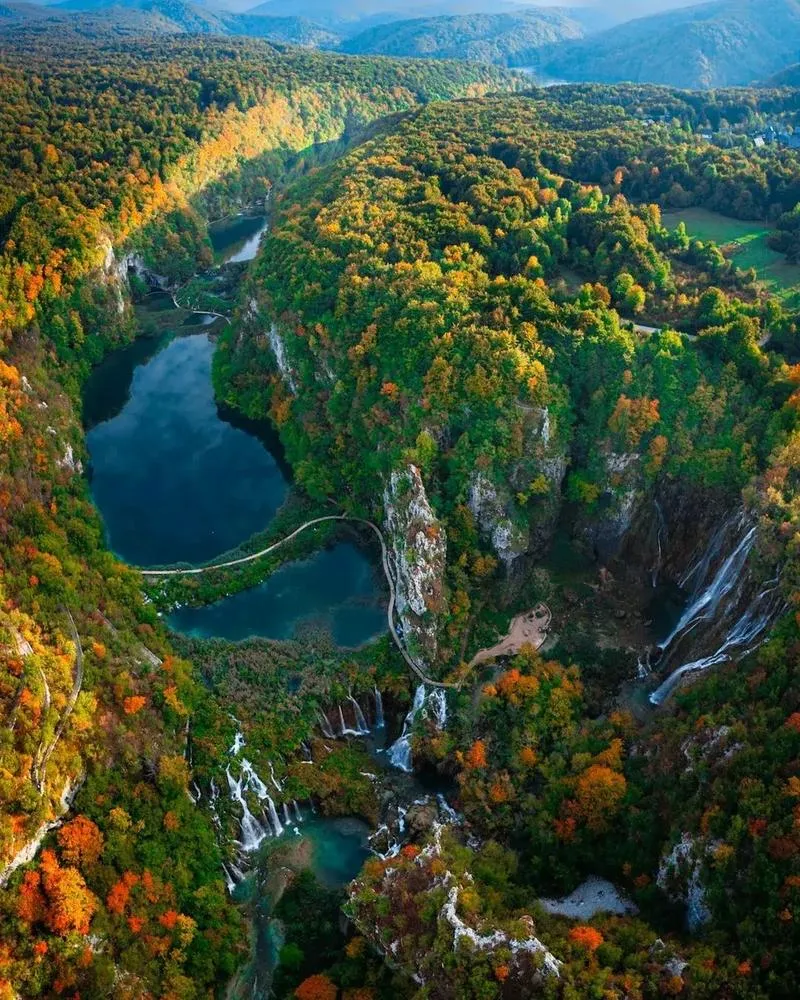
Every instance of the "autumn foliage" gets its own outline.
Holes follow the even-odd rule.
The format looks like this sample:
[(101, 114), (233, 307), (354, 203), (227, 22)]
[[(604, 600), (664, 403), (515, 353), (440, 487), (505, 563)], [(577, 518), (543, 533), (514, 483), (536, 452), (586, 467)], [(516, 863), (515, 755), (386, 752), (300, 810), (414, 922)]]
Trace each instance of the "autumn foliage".
[(337, 1000), (338, 992), (338, 988), (326, 975), (318, 974), (307, 978), (295, 989), (295, 996), (296, 1000)]

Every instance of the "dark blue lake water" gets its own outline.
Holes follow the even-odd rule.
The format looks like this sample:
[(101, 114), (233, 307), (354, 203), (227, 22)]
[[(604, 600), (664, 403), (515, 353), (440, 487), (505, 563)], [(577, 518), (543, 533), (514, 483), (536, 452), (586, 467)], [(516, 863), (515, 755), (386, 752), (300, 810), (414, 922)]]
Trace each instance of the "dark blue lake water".
[(95, 419), (107, 413), (114, 415), (92, 427), (86, 436), (91, 459), (91, 489), (96, 504), (103, 516), (111, 549), (129, 563), (140, 566), (205, 561), (229, 549), (266, 527), (286, 496), (289, 482), (279, 461), (256, 436), (222, 419), (215, 404), (211, 381), (212, 342), (207, 334), (194, 334), (155, 345), (148, 341), (151, 357), (139, 341), (111, 356), (94, 374), (85, 396), (85, 408)]

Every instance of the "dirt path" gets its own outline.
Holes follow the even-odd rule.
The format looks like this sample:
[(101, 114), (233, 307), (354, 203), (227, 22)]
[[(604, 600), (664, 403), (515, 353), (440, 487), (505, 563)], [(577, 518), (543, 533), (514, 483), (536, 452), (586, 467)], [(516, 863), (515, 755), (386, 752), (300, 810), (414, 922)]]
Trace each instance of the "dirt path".
[(512, 656), (518, 654), (525, 645), (530, 645), (537, 650), (542, 646), (547, 636), (552, 618), (549, 608), (544, 604), (539, 603), (534, 609), (512, 619), (507, 635), (496, 644), (477, 653), (468, 666), (473, 667), (483, 662), (503, 656)]

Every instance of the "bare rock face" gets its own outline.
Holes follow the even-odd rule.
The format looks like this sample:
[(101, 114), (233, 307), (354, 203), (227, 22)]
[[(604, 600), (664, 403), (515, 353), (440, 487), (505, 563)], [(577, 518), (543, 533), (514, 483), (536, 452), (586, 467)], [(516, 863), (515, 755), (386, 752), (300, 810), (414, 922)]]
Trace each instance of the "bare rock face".
[(270, 346), (283, 382), (292, 395), (297, 395), (297, 386), (294, 372), (288, 360), (284, 339), (276, 323), (272, 322), (268, 335)]
[(686, 919), (687, 927), (690, 932), (696, 932), (711, 919), (711, 914), (706, 901), (705, 888), (702, 883), (701, 874), (703, 859), (706, 854), (711, 853), (717, 845), (698, 842), (688, 833), (684, 833), (681, 839), (673, 848), (671, 852), (662, 858), (657, 875), (657, 883), (673, 901), (683, 903), (686, 908)]
[(593, 515), (581, 532), (594, 549), (597, 557), (605, 561), (613, 559), (618, 555), (635, 520), (641, 503), (647, 500), (643, 474), (641, 455), (637, 452), (619, 453), (610, 451), (604, 456), (606, 488), (600, 498), (599, 511)]
[(522, 556), (544, 549), (550, 540), (561, 507), (562, 487), (567, 468), (567, 458), (560, 443), (555, 420), (547, 407), (527, 407), (525, 411), (522, 457), (502, 474), (491, 476), (476, 469), (469, 483), (467, 504), (482, 535), (488, 539), (509, 576)]
[(490, 539), (495, 552), (504, 565), (507, 571), (511, 569), (516, 559), (528, 550), (530, 541), (529, 532), (514, 522), (509, 515), (510, 498), (502, 496), (500, 490), (480, 472), (475, 472), (470, 482), (468, 506), (482, 533)]
[(412, 464), (405, 469), (393, 472), (384, 494), (385, 526), (393, 556), (396, 586), (396, 608), (410, 655), (429, 665), (436, 657), (438, 619), (445, 609), (444, 584), (447, 545), (445, 531), (431, 508), (419, 470)]

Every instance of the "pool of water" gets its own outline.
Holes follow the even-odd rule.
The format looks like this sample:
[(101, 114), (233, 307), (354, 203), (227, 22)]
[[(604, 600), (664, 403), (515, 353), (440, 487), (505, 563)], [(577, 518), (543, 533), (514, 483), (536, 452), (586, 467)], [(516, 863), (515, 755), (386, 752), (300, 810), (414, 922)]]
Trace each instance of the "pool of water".
[(357, 876), (364, 862), (370, 855), (367, 839), (371, 831), (367, 824), (356, 818), (312, 819), (300, 828), (302, 835), (312, 842), (311, 868), (320, 883), (330, 888), (339, 888), (345, 886)]
[(217, 637), (237, 641), (256, 636), (279, 640), (291, 639), (300, 626), (317, 624), (327, 629), (339, 647), (358, 647), (386, 631), (386, 609), (378, 598), (374, 565), (360, 549), (348, 543), (342, 543), (317, 553), (307, 560), (286, 564), (257, 586), (206, 606), (180, 608), (168, 616), (167, 623), (176, 631), (198, 638)]
[(201, 333), (156, 341), (139, 341), (111, 355), (86, 383), (83, 413), (88, 427), (87, 443), (91, 459), (91, 490), (106, 525), (109, 547), (122, 558), (137, 566), (206, 561), (267, 526), (286, 496), (289, 483), (280, 461), (256, 436), (222, 419), (214, 400), (211, 379), (213, 344), (208, 335)]
[(209, 227), (209, 235), (217, 263), (239, 263), (254, 259), (258, 251), (260, 240), (267, 227), (266, 217), (262, 215), (251, 216), (237, 215), (213, 224)]

